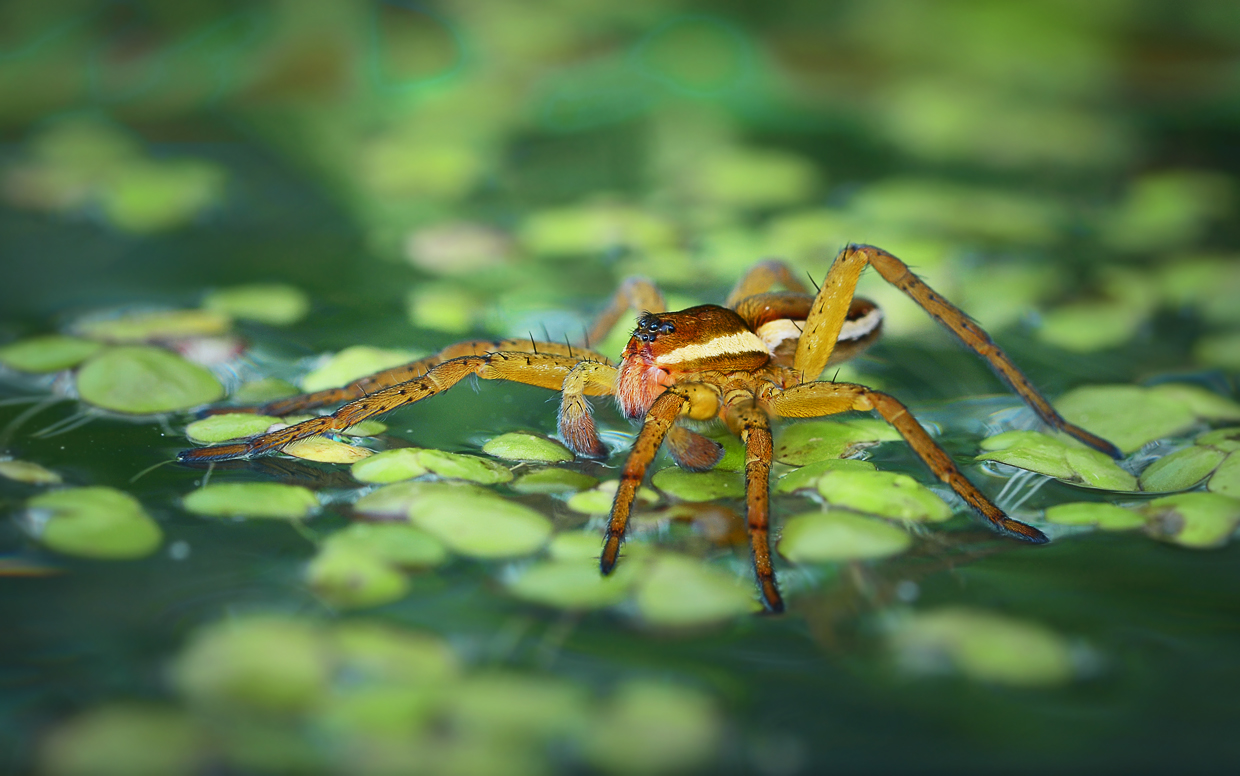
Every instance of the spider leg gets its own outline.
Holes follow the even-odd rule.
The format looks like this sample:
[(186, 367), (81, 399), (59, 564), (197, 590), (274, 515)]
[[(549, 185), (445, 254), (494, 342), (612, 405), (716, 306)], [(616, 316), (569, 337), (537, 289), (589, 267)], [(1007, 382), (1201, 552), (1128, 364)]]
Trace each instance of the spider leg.
[(786, 417), (817, 417), (855, 410), (875, 410), (896, 429), (937, 478), (948, 485), (999, 532), (1034, 543), (1045, 543), (1048, 539), (1041, 531), (1009, 517), (981, 493), (960, 471), (950, 457), (927, 433), (902, 403), (889, 395), (859, 385), (844, 383), (813, 382), (782, 390), (769, 385), (760, 396), (760, 403), (774, 414)]
[(600, 354), (564, 343), (542, 342), (516, 338), (503, 340), (471, 340), (453, 344), (433, 355), (361, 378), (343, 387), (323, 390), (273, 401), (253, 409), (224, 408), (220, 411), (253, 411), (259, 414), (280, 416), (299, 413), (314, 408), (358, 399), (388, 387), (409, 381), (421, 376), (440, 363), (463, 356), (482, 355), (493, 352), (532, 352), (579, 358), (588, 358), (608, 363), (608, 359)]
[(837, 256), (815, 300), (796, 351), (793, 368), (809, 380), (816, 380), (829, 361), (842, 328), (862, 270), (868, 265), (874, 267), (884, 279), (903, 291), (930, 315), (950, 330), (960, 341), (987, 361), (994, 370), (1047, 424), (1064, 432), (1084, 443), (1115, 458), (1122, 458), (1120, 451), (1111, 443), (1065, 420), (1037, 390), (1030, 381), (981, 328), (960, 310), (934, 291), (911, 271), (906, 264), (886, 251), (867, 245), (849, 245)]
[(711, 469), (723, 458), (724, 450), (722, 445), (707, 437), (681, 425), (674, 425), (667, 434), (666, 443), (669, 454), (680, 468), (693, 472), (703, 472)]
[(598, 436), (590, 405), (585, 394), (604, 395), (613, 393), (617, 374), (617, 369), (609, 364), (592, 361), (581, 361), (570, 370), (561, 387), (562, 396), (558, 420), (558, 427), (561, 437), (576, 454), (594, 458), (604, 458), (609, 453)]
[(777, 285), (782, 285), (790, 292), (797, 294), (807, 294), (808, 289), (786, 262), (776, 259), (768, 259), (759, 262), (752, 266), (733, 288), (727, 297), (726, 306), (735, 309), (738, 302), (748, 297), (766, 292)]
[(644, 417), (642, 427), (621, 471), (621, 478), (613, 503), (600, 560), (600, 569), (604, 575), (611, 573), (617, 563), (633, 501), (649, 466), (679, 415), (686, 414), (698, 417), (710, 417), (717, 411), (719, 396), (716, 389), (703, 383), (682, 383), (670, 387), (659, 396)]
[(203, 462), (252, 456), (280, 448), (293, 441), (335, 430), (342, 430), (365, 419), (430, 397), (450, 388), (469, 375), (477, 375), (484, 379), (501, 379), (558, 390), (571, 369), (578, 363), (578, 359), (547, 353), (498, 352), (454, 358), (433, 367), (421, 377), (383, 389), (345, 405), (332, 414), (315, 418), (238, 443), (192, 449), (180, 452), (177, 459), (183, 462)]
[(753, 567), (766, 608), (772, 612), (783, 612), (784, 605), (777, 583), (772, 560), (769, 531), (769, 479), (773, 449), (769, 418), (750, 396), (740, 401), (729, 403), (725, 416), (730, 428), (740, 436), (746, 447), (746, 512)]
[(633, 310), (639, 312), (665, 312), (667, 308), (663, 295), (650, 280), (640, 277), (631, 277), (624, 280), (611, 299), (608, 306), (597, 318), (587, 334), (586, 344), (601, 342), (607, 335), (626, 311)]

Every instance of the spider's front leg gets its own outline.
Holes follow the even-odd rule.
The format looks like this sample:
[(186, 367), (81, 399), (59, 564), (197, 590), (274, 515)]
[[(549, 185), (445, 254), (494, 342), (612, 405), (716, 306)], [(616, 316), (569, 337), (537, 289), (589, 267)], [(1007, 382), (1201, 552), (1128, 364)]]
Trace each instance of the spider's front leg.
[(895, 428), (936, 477), (948, 485), (999, 532), (1033, 543), (1044, 543), (1049, 540), (1040, 530), (1009, 517), (976, 488), (960, 471), (951, 458), (929, 435), (902, 403), (889, 395), (859, 385), (844, 383), (813, 382), (782, 390), (768, 385), (761, 397), (761, 404), (774, 414), (785, 417), (818, 417), (850, 411), (876, 411)]
[(709, 420), (717, 415), (720, 399), (718, 389), (703, 383), (682, 383), (670, 386), (658, 396), (644, 417), (642, 427), (622, 469), (621, 477), (613, 503), (600, 561), (600, 568), (603, 574), (610, 574), (617, 563), (633, 502), (647, 470), (667, 435), (679, 416), (683, 415), (695, 420)]
[(904, 262), (882, 249), (866, 245), (848, 245), (836, 258), (815, 299), (797, 346), (794, 368), (804, 382), (816, 380), (828, 364), (851, 305), (858, 280), (865, 266), (873, 266), (885, 280), (901, 289), (930, 315), (945, 326), (966, 346), (984, 358), (999, 376), (1049, 425), (1066, 433), (1091, 447), (1119, 459), (1123, 455), (1113, 444), (1065, 420), (1038, 391), (1023, 373), (979, 326), (915, 275)]
[(469, 375), (476, 375), (484, 379), (505, 380), (558, 390), (573, 367), (579, 363), (578, 359), (553, 354), (520, 352), (498, 352), (452, 359), (434, 367), (421, 377), (386, 388), (345, 405), (332, 414), (312, 419), (238, 443), (199, 448), (183, 451), (177, 456), (180, 462), (206, 462), (253, 456), (283, 447), (293, 441), (335, 430), (343, 430), (365, 419), (430, 397), (450, 388)]

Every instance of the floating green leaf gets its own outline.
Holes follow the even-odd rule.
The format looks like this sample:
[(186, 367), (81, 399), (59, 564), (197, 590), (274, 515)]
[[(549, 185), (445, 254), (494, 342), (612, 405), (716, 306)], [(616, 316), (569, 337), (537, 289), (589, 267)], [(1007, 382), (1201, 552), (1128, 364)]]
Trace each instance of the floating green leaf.
[(739, 472), (714, 470), (705, 472), (689, 472), (673, 466), (656, 472), (651, 481), (652, 485), (667, 494), (683, 500), (699, 502), (725, 498), (736, 498), (743, 497), (745, 492), (745, 478)]
[(1227, 455), (1224, 451), (1207, 447), (1195, 445), (1170, 454), (1156, 461), (1145, 469), (1140, 476), (1140, 485), (1142, 490), (1152, 492), (1167, 492), (1185, 490), (1193, 487), (1208, 477), (1219, 465)]
[(1045, 515), (1048, 522), (1062, 525), (1095, 526), (1103, 530), (1125, 530), (1142, 527), (1146, 522), (1145, 517), (1137, 512), (1111, 504), (1095, 502), (1075, 502), (1056, 505), (1047, 509)]
[(754, 598), (751, 583), (691, 557), (662, 553), (648, 561), (639, 581), (636, 597), (637, 609), (643, 620), (652, 625), (664, 627), (692, 627), (706, 625), (756, 611), (761, 607)]
[(818, 461), (845, 457), (861, 449), (884, 441), (900, 439), (898, 432), (884, 421), (865, 418), (851, 421), (810, 421), (789, 425), (779, 433), (775, 443), (774, 459), (797, 467)]
[(206, 162), (187, 159), (157, 162), (142, 160), (128, 164), (114, 172), (100, 192), (103, 213), (114, 226), (125, 231), (141, 234), (157, 232), (181, 226), (222, 199), (225, 177), (221, 168)]
[(996, 461), (1063, 480), (1105, 490), (1124, 491), (1137, 490), (1137, 479), (1121, 468), (1107, 455), (1074, 442), (1065, 441), (1042, 433), (1030, 431), (1010, 431), (982, 440), (980, 447), (987, 452), (977, 456), (977, 460)]
[(364, 460), (374, 455), (374, 451), (319, 435), (292, 441), (281, 449), (283, 453), (300, 459), (326, 463), (351, 464)]
[(1171, 382), (1159, 384), (1148, 389), (1151, 395), (1164, 399), (1169, 399), (1183, 405), (1199, 419), (1220, 420), (1240, 420), (1240, 404), (1230, 399), (1198, 385)]
[[(583, 531), (566, 531), (555, 534), (547, 546), (548, 554), (553, 560), (560, 561), (591, 560), (597, 561), (601, 554), (603, 539), (601, 531), (585, 530)], [(625, 546), (625, 556), (629, 558), (629, 550), (647, 546), (640, 543), (635, 543)]]
[(300, 393), (299, 389), (287, 381), (277, 378), (265, 378), (245, 383), (238, 387), (231, 399), (241, 405), (260, 404), (277, 399), (289, 397)]
[(778, 546), (781, 555), (794, 562), (828, 562), (886, 557), (906, 551), (912, 544), (912, 537), (902, 529), (880, 521), (838, 510), (828, 512), (803, 514), (786, 520)]
[(494, 437), (483, 446), (482, 451), (488, 455), (507, 460), (534, 461), (552, 463), (572, 461), (574, 457), (573, 453), (560, 443), (542, 436), (525, 432), (511, 432)]
[(572, 470), (555, 467), (548, 467), (525, 472), (511, 484), (512, 489), (520, 493), (531, 494), (536, 493), (551, 494), (574, 493), (590, 489), (599, 483), (597, 478)]
[(129, 344), (220, 335), (226, 333), (231, 328), (231, 320), (226, 316), (216, 312), (201, 310), (168, 310), (164, 311), (130, 313), (117, 317), (99, 318), (81, 322), (76, 327), (77, 331), (90, 339), (123, 344)]
[(356, 513), (380, 517), (393, 517), (406, 518), (411, 505), (420, 498), (433, 494), (449, 494), (466, 493), (474, 495), (492, 495), (491, 492), (474, 485), (461, 482), (400, 482), (386, 485), (361, 497), (352, 507)]
[(1196, 439), (1196, 445), (1209, 446), (1227, 452), (1234, 452), (1240, 450), (1240, 427), (1233, 427), (1220, 429), (1203, 434)]
[(224, 483), (204, 486), (184, 497), (183, 505), (186, 510), (195, 514), (213, 517), (240, 517), (296, 520), (306, 518), (319, 503), (313, 492), (303, 487), (276, 483)]
[(1124, 452), (1133, 452), (1149, 442), (1181, 432), (1190, 427), (1200, 418), (1227, 418), (1240, 416), (1240, 405), (1196, 386), (1177, 384), (1166, 384), (1151, 388), (1129, 385), (1111, 385), (1087, 386), (1073, 390), (1059, 399), (1055, 405), (1066, 419), (1087, 429), (1114, 443)]
[[(606, 514), (610, 512), (619, 483), (619, 480), (609, 480), (601, 483), (594, 489), (575, 494), (568, 500), (567, 505), (573, 511), (588, 514)], [(658, 502), (659, 495), (652, 490), (643, 486), (638, 489), (636, 501), (649, 504)]]
[(404, 523), (373, 523), (357, 522), (329, 536), (324, 542), (322, 551), (326, 553), (338, 550), (346, 550), (373, 555), (385, 562), (399, 567), (420, 568), (430, 568), (443, 564), (448, 558), (446, 549), (440, 541), (425, 531)]
[(166, 776), (197, 773), (203, 766), (207, 735), (183, 712), (170, 706), (126, 703), (107, 705), (90, 710), (55, 727), (40, 743), (40, 772), (60, 776), (91, 774), (102, 776)]
[(1036, 333), (1039, 340), (1064, 349), (1080, 353), (1089, 353), (1121, 345), (1131, 339), (1148, 316), (1148, 311), (1122, 301), (1102, 300), (1103, 301), (1071, 303), (1060, 306), (1044, 314)]
[(1207, 486), (1209, 491), (1225, 496), (1240, 499), (1240, 454), (1232, 451), (1214, 473)]
[(557, 735), (565, 735), (576, 731), (589, 713), (588, 698), (582, 688), (550, 676), (530, 676), (506, 672), (489, 672), (469, 677), (457, 687), (448, 699), (446, 711), (454, 728), (483, 734), (493, 741), (515, 736), (523, 739), (532, 738), (545, 740)]
[(0, 464), (0, 476), (10, 480), (31, 484), (59, 484), (63, 481), (61, 475), (38, 464), (32, 462), (10, 459), (1, 459)]
[(457, 493), (435, 493), (426, 495), (414, 501), (410, 508), (409, 517), (414, 524), (434, 535), (455, 553), (477, 558), (504, 558), (530, 554), (544, 545), (551, 532), (551, 523), (547, 518), (532, 509), (491, 494), (464, 492)]
[(1156, 499), (1141, 507), (1140, 512), (1147, 517), (1150, 533), (1156, 538), (1195, 549), (1206, 549), (1218, 547), (1225, 544), (1240, 522), (1240, 500), (1215, 493), (1185, 493)]
[(1208, 335), (1201, 338), (1194, 345), (1192, 351), (1194, 360), (1202, 364), (1240, 373), (1240, 331)]
[(1025, 687), (1053, 686), (1069, 681), (1074, 674), (1071, 648), (1063, 637), (1038, 624), (978, 610), (959, 608), (947, 608), (917, 614), (898, 624), (889, 635), (889, 642), (898, 660), (906, 669), (916, 673), (940, 673), (953, 669), (968, 678), (987, 683)]
[(361, 482), (379, 484), (396, 482), (422, 476), (429, 471), (420, 463), (419, 455), (422, 451), (417, 448), (399, 448), (382, 452), (353, 464), (351, 468), (352, 476)]
[(43, 335), (17, 341), (0, 348), (0, 364), (20, 371), (32, 373), (49, 373), (71, 368), (93, 355), (103, 347), (100, 343), (84, 339), (62, 335)]
[(220, 289), (208, 293), (203, 302), (203, 307), (236, 319), (246, 319), (279, 326), (288, 325), (301, 320), (309, 312), (310, 302), (306, 294), (298, 288), (283, 284), (256, 284)]
[(520, 599), (552, 607), (571, 610), (585, 610), (605, 607), (617, 603), (626, 597), (638, 577), (640, 565), (628, 557), (612, 574), (605, 576), (600, 572), (598, 561), (600, 542), (595, 536), (593, 557), (549, 561), (536, 564), (524, 569), (508, 583), (509, 590)]
[(695, 193), (709, 201), (740, 208), (760, 208), (790, 205), (803, 201), (812, 195), (819, 182), (817, 170), (810, 160), (787, 152), (763, 149), (733, 148), (708, 158), (693, 174)]
[(496, 484), (511, 481), (513, 477), (512, 472), (501, 464), (481, 457), (438, 450), (426, 449), (419, 452), (419, 463), (429, 471), (442, 477), (453, 479), (461, 479), (482, 484)]
[(34, 535), (39, 541), (55, 551), (74, 556), (108, 560), (125, 560), (145, 557), (155, 551), (162, 542), (162, 530), (146, 513), (139, 502), (129, 494), (107, 487), (84, 487), (57, 490), (35, 496), (26, 503)]
[(366, 346), (352, 346), (333, 355), (324, 363), (303, 377), (301, 381), (302, 390), (309, 392), (341, 387), (359, 378), (414, 361), (417, 357), (413, 352), (401, 350), (388, 350)]
[(387, 425), (379, 421), (373, 420), (364, 420), (345, 429), (340, 433), (344, 435), (355, 437), (370, 437), (382, 434), (388, 429)]
[(217, 401), (223, 397), (224, 389), (210, 371), (166, 350), (147, 346), (127, 346), (108, 349), (89, 359), (79, 371), (76, 379), (77, 389), (83, 401), (105, 409), (132, 414), (150, 414), (188, 409)]
[(457, 676), (461, 669), (460, 660), (450, 646), (442, 639), (432, 634), (415, 632), (375, 622), (349, 620), (338, 624), (332, 635), (340, 666), (354, 682), (406, 686), (438, 685)]
[(537, 255), (566, 256), (597, 253), (623, 247), (639, 250), (649, 250), (672, 245), (677, 238), (675, 227), (665, 219), (629, 206), (603, 203), (595, 205), (573, 206), (538, 211), (531, 214), (522, 225), (519, 232), (519, 242), (530, 252)]
[[(630, 680), (621, 686), (587, 733), (583, 745), (585, 760), (601, 771), (645, 774), (674, 773), (695, 771), (715, 759), (723, 743), (724, 728), (721, 713), (711, 698), (698, 691), (668, 683), (645, 680)], [(627, 731), (628, 736), (616, 736), (616, 730)]]
[(249, 413), (226, 413), (217, 415), (212, 415), (189, 424), (186, 429), (186, 435), (193, 442), (210, 444), (254, 436), (265, 432), (272, 424), (281, 422), (280, 418)]
[(332, 668), (327, 644), (318, 628), (308, 622), (273, 616), (249, 616), (217, 622), (195, 632), (174, 665), (172, 674), (174, 683), (191, 702), (209, 707), (245, 707), (264, 711), (285, 713), (307, 710), (317, 705), (329, 686)]
[(344, 609), (366, 608), (383, 605), (403, 598), (409, 590), (409, 580), (396, 567), (377, 555), (361, 549), (340, 546), (324, 548), (311, 562), (306, 571), (306, 582), (316, 594), (333, 606)]
[(846, 470), (826, 471), (819, 480), (818, 491), (829, 504), (859, 512), (896, 519), (923, 522), (943, 522), (951, 517), (951, 508), (931, 491), (906, 475), (878, 471)]
[(780, 493), (789, 493), (801, 490), (817, 490), (818, 482), (826, 472), (840, 470), (865, 471), (875, 471), (875, 466), (867, 461), (855, 459), (826, 459), (811, 463), (790, 472), (777, 480), (773, 487), (774, 491)]

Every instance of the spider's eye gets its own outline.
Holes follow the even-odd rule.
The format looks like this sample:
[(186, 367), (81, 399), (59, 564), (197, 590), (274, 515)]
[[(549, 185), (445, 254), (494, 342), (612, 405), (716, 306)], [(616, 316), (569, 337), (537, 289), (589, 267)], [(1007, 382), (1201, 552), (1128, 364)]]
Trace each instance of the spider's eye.
[(674, 332), (675, 328), (673, 324), (669, 322), (664, 322), (660, 328), (662, 332), (666, 334)]

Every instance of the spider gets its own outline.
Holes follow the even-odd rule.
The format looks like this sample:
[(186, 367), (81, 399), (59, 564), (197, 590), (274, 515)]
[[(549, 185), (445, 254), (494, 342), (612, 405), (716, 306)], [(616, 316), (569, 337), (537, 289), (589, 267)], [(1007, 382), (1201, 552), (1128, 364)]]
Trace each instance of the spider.
[(772, 459), (771, 417), (808, 418), (853, 411), (875, 411), (891, 424), (931, 470), (1000, 533), (1035, 544), (1048, 541), (1040, 530), (1008, 517), (968, 480), (897, 398), (861, 385), (818, 380), (825, 368), (860, 353), (880, 335), (882, 313), (873, 303), (853, 296), (860, 275), (868, 265), (911, 298), (989, 364), (1044, 422), (1117, 459), (1122, 456), (1113, 444), (1063, 419), (980, 327), (911, 272), (904, 262), (882, 249), (867, 245), (849, 245), (840, 252), (816, 294), (811, 294), (782, 261), (767, 260), (754, 266), (728, 295), (726, 306), (702, 305), (675, 312), (666, 311), (663, 297), (648, 280), (625, 280), (592, 329), (586, 342), (600, 340), (628, 308), (643, 310), (617, 367), (602, 354), (568, 344), (527, 340), (469, 341), (455, 344), (430, 357), (358, 380), (347, 386), (271, 402), (257, 411), (278, 416), (345, 401), (336, 412), (236, 443), (181, 451), (177, 459), (186, 463), (249, 457), (276, 450), (295, 440), (346, 428), (367, 418), (434, 396), (471, 375), (534, 385), (562, 392), (558, 426), (561, 437), (578, 455), (596, 459), (608, 454), (597, 433), (588, 396), (613, 396), (624, 416), (642, 423), (623, 468), (606, 529), (600, 560), (601, 573), (610, 574), (617, 563), (635, 495), (651, 462), (665, 441), (675, 463), (693, 472), (709, 469), (722, 458), (722, 447), (691, 428), (687, 422), (720, 419), (744, 442), (747, 522), (754, 571), (764, 606), (774, 613), (784, 609), (772, 561), (769, 532), (769, 477)]

